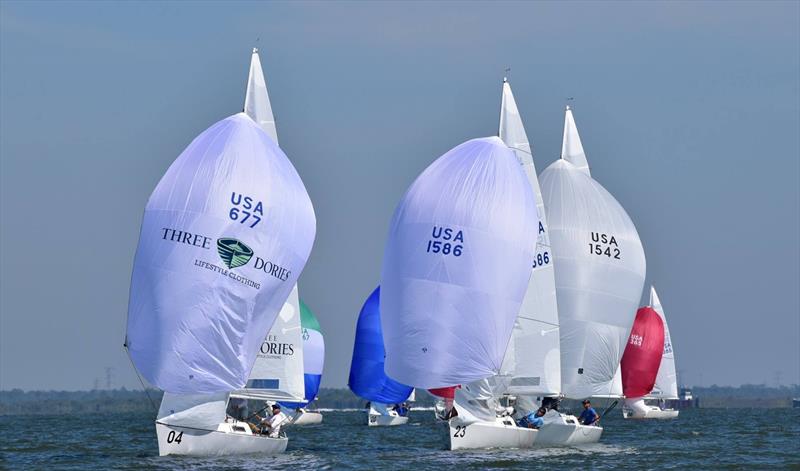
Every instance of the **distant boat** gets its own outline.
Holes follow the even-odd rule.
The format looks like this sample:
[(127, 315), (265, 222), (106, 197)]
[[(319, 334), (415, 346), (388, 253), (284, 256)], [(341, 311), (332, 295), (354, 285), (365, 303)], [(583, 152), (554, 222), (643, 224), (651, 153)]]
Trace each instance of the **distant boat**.
[(281, 406), (293, 409), (294, 413), (290, 415), (292, 425), (314, 425), (322, 423), (323, 417), (321, 412), (309, 407), (312, 402), (316, 400), (320, 385), (324, 364), (325, 348), (323, 335), (318, 321), (312, 312), (304, 302), (300, 300), (301, 323), (302, 333), (303, 373), (305, 392), (305, 400), (298, 402), (280, 402)]
[(385, 355), (380, 316), (380, 286), (373, 291), (364, 304), (358, 319), (348, 385), (356, 395), (370, 402), (367, 408), (367, 425), (372, 426), (387, 426), (402, 425), (408, 422), (408, 414), (402, 414), (399, 406), (411, 400), (414, 388), (402, 384), (388, 377), (384, 372), (384, 361)]
[(489, 379), (500, 373), (504, 355), (531, 276), (539, 220), (533, 193), (514, 153), (497, 137), (470, 140), (452, 149), (427, 167), (410, 187), (396, 209), (391, 224), (383, 261), (380, 308), (386, 354), (385, 373), (400, 382), (419, 388), (434, 389), (462, 385), (455, 393), (455, 409), (458, 415), (448, 420), (449, 449), (484, 447), (496, 440), (507, 441), (525, 437), (517, 446), (531, 446), (536, 430), (520, 430), (508, 416), (509, 427), (501, 423), (490, 433), (471, 428), (471, 424), (493, 422), (497, 416), (497, 404)]
[[(645, 274), (645, 256), (637, 231), (627, 213), (608, 191), (592, 178), (571, 109), (567, 106), (561, 158), (549, 166), (539, 177), (548, 220), (555, 267), (555, 277), (560, 326), (561, 370), (562, 392), (567, 398), (580, 400), (592, 397), (618, 397), (622, 395), (619, 366), (641, 295)], [(573, 438), (581, 443), (598, 441), (602, 433), (602, 426), (583, 427)]]
[(309, 255), (315, 235), (315, 219), (312, 204), (296, 170), (271, 137), (246, 114), (240, 113), (218, 122), (199, 135), (166, 171), (146, 205), (132, 276), (125, 345), (137, 370), (149, 383), (165, 391), (156, 421), (159, 454), (212, 455), (251, 453), (280, 453), (286, 449), (287, 437), (255, 434), (247, 423), (227, 416), (226, 409), (230, 394), (245, 387), (266, 333), (278, 317)]
[[(657, 366), (657, 374), (653, 388), (643, 397), (633, 397), (626, 393), (625, 405), (623, 409), (623, 416), (627, 418), (668, 419), (678, 417), (680, 411), (669, 408), (664, 408), (663, 405), (666, 400), (679, 400), (674, 354), (668, 326), (663, 308), (654, 287), (651, 286), (649, 308), (658, 314), (663, 324), (663, 351)], [(646, 404), (645, 399), (656, 399), (660, 401), (658, 406)]]

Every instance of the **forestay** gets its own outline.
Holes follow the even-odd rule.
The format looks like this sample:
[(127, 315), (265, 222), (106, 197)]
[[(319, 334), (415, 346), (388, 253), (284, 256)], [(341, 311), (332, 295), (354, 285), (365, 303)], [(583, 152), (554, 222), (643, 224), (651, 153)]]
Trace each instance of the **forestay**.
[(225, 392), (244, 387), (264, 337), (288, 296), (307, 260), (315, 236), (315, 219), (311, 202), (300, 178), (291, 163), (270, 137), (245, 114), (240, 113), (217, 123), (197, 137), (170, 167), (155, 189), (146, 206), (132, 276), (126, 343), (134, 364), (148, 382), (168, 392), (186, 394)]
[(676, 371), (674, 354), (667, 321), (664, 312), (663, 308), (656, 292), (655, 288), (651, 285), (650, 296), (650, 307), (657, 312), (663, 321), (664, 331), (664, 349), (653, 391), (651, 391), (650, 396), (655, 398), (666, 399), (678, 399), (678, 392)]
[(529, 141), (509, 83), (504, 80), (501, 107), (499, 137), (513, 150), (532, 188), (540, 221), (536, 229), (537, 243), (532, 272), (524, 299), (513, 329), (512, 339), (506, 352), (499, 380), (505, 383), (504, 392), (515, 394), (559, 395), (561, 388), (560, 342), (552, 250), (550, 244), (546, 214)]
[(559, 159), (546, 169), (540, 176), (544, 204), (547, 209), (551, 243), (557, 268), (555, 273), (561, 337), (562, 391), (568, 397), (577, 399), (612, 394), (612, 381), (617, 370), (641, 295), (646, 267), (643, 248), (637, 232), (627, 213), (611, 194), (587, 174), (564, 159)]
[(382, 268), (381, 317), (386, 348), (386, 373), (392, 378), (415, 387), (428, 389), (470, 383), (499, 373), (503, 357), (530, 278), (539, 221), (533, 192), (513, 152), (497, 137), (472, 140), (458, 146), (432, 163), (413, 183), (397, 207), (391, 223)]
[(380, 286), (373, 291), (364, 304), (358, 318), (348, 385), (353, 392), (358, 396), (373, 402), (388, 404), (400, 403), (407, 400), (413, 391), (412, 387), (400, 383), (387, 376), (384, 371), (385, 352), (381, 327), (380, 300)]

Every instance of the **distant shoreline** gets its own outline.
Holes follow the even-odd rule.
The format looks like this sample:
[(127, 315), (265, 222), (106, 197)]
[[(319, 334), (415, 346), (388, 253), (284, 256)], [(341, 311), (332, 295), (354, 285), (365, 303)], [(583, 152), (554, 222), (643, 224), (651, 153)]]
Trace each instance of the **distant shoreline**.
[[(157, 390), (130, 390), (123, 388), (110, 390), (74, 391), (23, 391), (18, 389), (0, 391), (0, 415), (41, 415), (87, 413), (155, 412), (161, 399), (161, 392)], [(744, 385), (736, 388), (723, 386), (697, 387), (692, 388), (694, 396), (700, 399), (699, 404), (701, 408), (792, 408), (792, 398), (800, 397), (800, 385), (787, 386), (776, 388), (759, 385)], [(324, 388), (319, 391), (319, 400), (314, 403), (317, 408), (331, 410), (362, 410), (366, 401), (354, 395), (349, 389)], [(418, 393), (416, 402), (412, 405), (418, 408), (428, 408), (434, 406), (435, 399), (427, 393)]]

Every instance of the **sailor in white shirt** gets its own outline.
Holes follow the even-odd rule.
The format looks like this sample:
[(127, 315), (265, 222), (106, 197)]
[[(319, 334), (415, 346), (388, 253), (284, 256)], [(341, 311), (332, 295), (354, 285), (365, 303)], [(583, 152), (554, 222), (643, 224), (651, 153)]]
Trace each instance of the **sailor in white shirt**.
[(272, 415), (268, 418), (261, 419), (262, 433), (267, 433), (270, 438), (277, 438), (279, 435), (281, 427), (285, 424), (288, 418), (286, 415), (281, 412), (281, 407), (277, 404), (272, 405)]

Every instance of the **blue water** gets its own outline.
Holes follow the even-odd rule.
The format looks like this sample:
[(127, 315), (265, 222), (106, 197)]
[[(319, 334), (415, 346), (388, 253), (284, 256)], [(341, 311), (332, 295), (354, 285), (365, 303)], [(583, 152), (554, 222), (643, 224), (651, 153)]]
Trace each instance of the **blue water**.
[(682, 411), (679, 419), (670, 421), (624, 421), (616, 409), (604, 419), (605, 429), (601, 443), (580, 448), (528, 450), (444, 451), (445, 432), (441, 424), (434, 423), (432, 411), (413, 411), (409, 425), (389, 428), (370, 428), (366, 426), (364, 412), (325, 412), (323, 425), (287, 429), (290, 439), (288, 453), (275, 457), (234, 457), (210, 458), (158, 457), (152, 414), (9, 416), (0, 417), (0, 468), (10, 469), (139, 470), (247, 469), (252, 470), (284, 468), (289, 469), (375, 470), (402, 469), (434, 470), (511, 469), (529, 468), (552, 469), (710, 469), (800, 469), (800, 409), (743, 410), (727, 409), (696, 409)]

